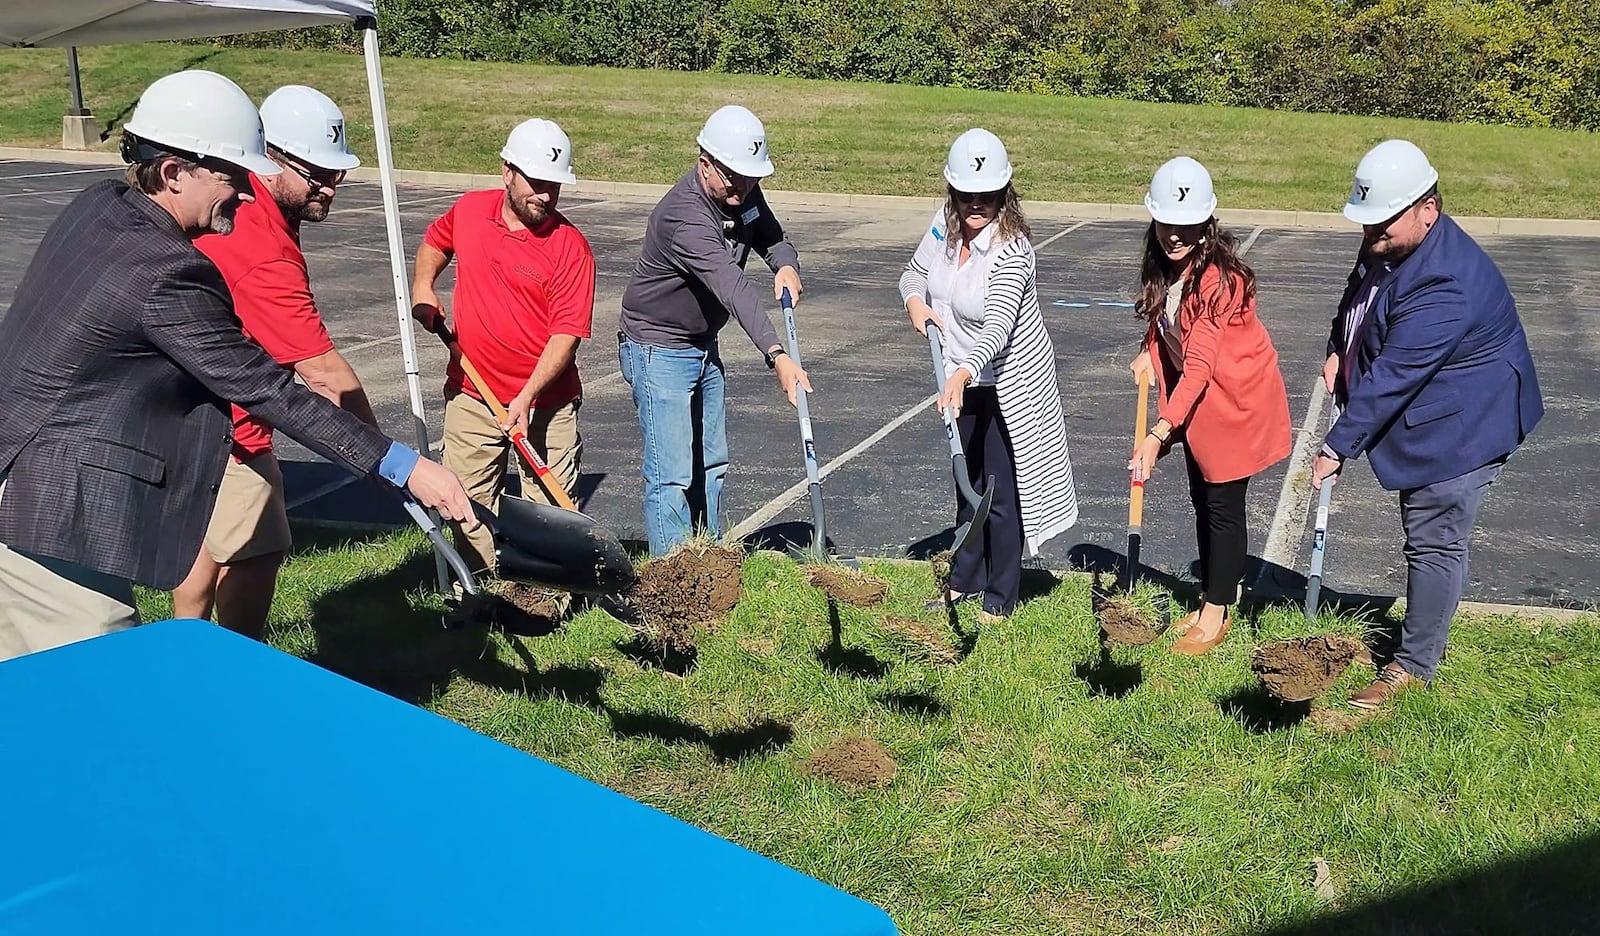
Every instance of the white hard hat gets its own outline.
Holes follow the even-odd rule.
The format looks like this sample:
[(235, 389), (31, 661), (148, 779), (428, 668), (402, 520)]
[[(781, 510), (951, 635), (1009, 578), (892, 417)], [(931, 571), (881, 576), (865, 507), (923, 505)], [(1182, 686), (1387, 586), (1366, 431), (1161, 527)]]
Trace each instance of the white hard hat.
[(500, 154), (502, 159), (530, 178), (552, 182), (572, 184), (577, 180), (572, 168), (571, 141), (567, 134), (553, 121), (536, 118), (522, 122), (512, 130)]
[(1012, 178), (1013, 170), (1004, 145), (996, 135), (982, 128), (973, 128), (958, 137), (950, 148), (943, 177), (951, 187), (960, 192), (976, 193), (997, 191), (1004, 188)]
[(266, 156), (263, 128), (259, 112), (244, 91), (230, 79), (206, 70), (186, 70), (159, 78), (144, 90), (124, 130), (153, 149), (138, 148), (124, 154), (131, 162), (149, 158), (157, 150), (214, 158), (262, 175), (274, 175), (281, 168)]
[(289, 85), (276, 90), (263, 101), (260, 110), (266, 141), (272, 146), (316, 168), (332, 170), (349, 170), (360, 166), (360, 161), (348, 148), (344, 116), (334, 102), (321, 92), (307, 86)]
[(1179, 156), (1168, 161), (1156, 171), (1144, 200), (1145, 205), (1154, 220), (1166, 224), (1184, 226), (1204, 223), (1213, 216), (1217, 203), (1211, 176), (1202, 164), (1188, 156)]
[(1397, 214), (1420, 198), (1437, 184), (1438, 174), (1422, 151), (1410, 141), (1392, 139), (1378, 144), (1366, 153), (1357, 166), (1350, 197), (1342, 213), (1353, 222), (1365, 225), (1382, 223)]
[(697, 139), (699, 146), (732, 172), (748, 178), (764, 178), (773, 174), (775, 170), (768, 153), (766, 132), (761, 121), (747, 108), (737, 105), (728, 105), (719, 109), (709, 117)]

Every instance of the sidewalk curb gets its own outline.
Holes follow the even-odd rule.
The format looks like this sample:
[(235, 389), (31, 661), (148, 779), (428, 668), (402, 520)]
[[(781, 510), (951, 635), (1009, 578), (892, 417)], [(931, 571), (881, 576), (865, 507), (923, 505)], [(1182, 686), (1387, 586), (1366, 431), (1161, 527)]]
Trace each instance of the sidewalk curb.
[[(764, 192), (770, 205), (790, 207), (842, 207), (867, 209), (932, 211), (938, 203), (937, 196), (911, 196), (771, 190)], [(1462, 228), (1472, 235), (1561, 236), (1600, 237), (1600, 220), (1466, 216), (1452, 216)], [(1289, 230), (1327, 230), (1354, 233), (1358, 227), (1336, 212), (1221, 208), (1216, 215), (1225, 224)], [(1143, 205), (1072, 202), (1029, 201), (1025, 202), (1029, 215), (1097, 221), (1145, 221), (1149, 218)], [(500, 174), (444, 172), (425, 170), (396, 169), (396, 182), (467, 190), (501, 186)], [(89, 165), (121, 165), (120, 156), (107, 152), (0, 146), (0, 159), (25, 159)], [(669, 185), (581, 179), (569, 190), (587, 196), (658, 199), (668, 191)], [(352, 180), (371, 182), (379, 179), (378, 169), (365, 166), (349, 173)]]

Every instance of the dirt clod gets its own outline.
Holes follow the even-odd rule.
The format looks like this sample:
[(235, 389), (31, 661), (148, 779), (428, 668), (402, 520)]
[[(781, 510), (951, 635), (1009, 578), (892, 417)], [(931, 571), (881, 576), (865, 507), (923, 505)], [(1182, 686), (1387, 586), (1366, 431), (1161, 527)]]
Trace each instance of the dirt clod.
[(960, 662), (961, 654), (956, 648), (952, 647), (931, 628), (915, 620), (897, 615), (889, 615), (884, 618), (882, 623), (885, 629), (913, 644), (919, 653), (936, 662), (951, 664)]
[(885, 748), (875, 740), (853, 736), (844, 738), (835, 743), (812, 754), (805, 763), (803, 768), (807, 774), (826, 777), (852, 787), (867, 788), (884, 786), (893, 780), (898, 771), (898, 766)]
[(1363, 648), (1359, 639), (1346, 635), (1327, 634), (1276, 642), (1256, 647), (1252, 653), (1251, 667), (1267, 691), (1280, 700), (1298, 702), (1312, 699), (1330, 689)]
[(1153, 641), (1161, 633), (1161, 628), (1148, 613), (1141, 609), (1128, 596), (1120, 595), (1109, 599), (1098, 609), (1097, 616), (1103, 632), (1111, 641), (1134, 646), (1144, 645)]
[(953, 551), (946, 550), (933, 555), (929, 560), (938, 595), (948, 595), (950, 588), (950, 580)]
[(491, 616), (495, 625), (510, 633), (529, 635), (541, 635), (551, 633), (560, 626), (570, 605), (570, 595), (561, 591), (504, 579), (491, 579), (482, 583), (482, 590), (493, 603)]
[(641, 567), (630, 598), (639, 619), (638, 630), (645, 640), (661, 649), (682, 652), (694, 647), (696, 628), (712, 630), (724, 622), (742, 595), (741, 570), (744, 552), (738, 547), (704, 543), (687, 543)]
[(836, 600), (860, 607), (868, 607), (880, 603), (887, 593), (887, 583), (880, 578), (843, 567), (823, 565), (813, 565), (805, 567), (805, 574), (812, 585), (820, 589)]

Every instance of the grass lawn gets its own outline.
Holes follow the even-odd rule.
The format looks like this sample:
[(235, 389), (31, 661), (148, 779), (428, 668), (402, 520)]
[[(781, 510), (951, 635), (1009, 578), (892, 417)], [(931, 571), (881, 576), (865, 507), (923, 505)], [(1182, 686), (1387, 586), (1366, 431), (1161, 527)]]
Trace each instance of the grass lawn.
[[(1593, 932), (1600, 928), (1593, 886), (1600, 873), (1600, 629), (1594, 616), (1568, 622), (1478, 618), (1459, 620), (1441, 676), (1429, 691), (1407, 693), (1392, 711), (1358, 719), (1341, 699), (1370, 676), (1357, 665), (1306, 713), (1279, 709), (1261, 694), (1246, 666), (1252, 640), (1301, 635), (1304, 623), (1293, 609), (1267, 609), (1207, 658), (1179, 658), (1165, 651), (1170, 638), (1100, 658), (1086, 584), (1039, 575), (1035, 597), (1010, 619), (983, 629), (959, 663), (937, 662), (880, 625), (886, 611), (915, 617), (961, 648), (943, 617), (920, 610), (934, 588), (926, 565), (870, 564), (890, 586), (881, 608), (841, 607), (835, 645), (827, 602), (787, 557), (757, 552), (743, 566), (743, 599), (727, 624), (702, 640), (695, 666), (676, 676), (633, 651), (628, 628), (601, 611), (586, 611), (550, 637), (528, 638), (442, 629), (423, 589), (434, 573), (425, 540), (413, 531), (343, 540), (301, 529), (302, 551), (285, 566), (270, 637), (282, 649), (449, 717), (880, 904), (907, 934)], [(856, 790), (802, 769), (813, 751), (851, 734), (881, 741), (899, 765), (887, 786)], [(165, 595), (140, 595), (146, 618), (166, 617)], [(1312, 875), (1319, 858), (1329, 872), (1320, 896)], [(1356, 632), (1361, 622), (1343, 617), (1332, 628)]]
[[(396, 59), (384, 63), (397, 165), (402, 168), (494, 172), (507, 132), (518, 121), (534, 115), (555, 119), (572, 135), (579, 178), (668, 184), (688, 168), (700, 123), (720, 104), (745, 103), (766, 121), (778, 170), (770, 188), (917, 195), (937, 194), (945, 153), (954, 136), (973, 125), (985, 125), (1007, 141), (1024, 198), (1139, 204), (1154, 168), (1171, 156), (1186, 151), (1209, 165), (1225, 207), (1335, 211), (1343, 203), (1356, 162), (1369, 146), (1392, 135), (1413, 138), (1439, 167), (1450, 211), (1462, 215), (1600, 218), (1600, 148), (1593, 133), (914, 87), (694, 73)], [(309, 83), (334, 96), (350, 119), (351, 140), (368, 166), (375, 163), (363, 65), (359, 57), (327, 53), (224, 49), (201, 45), (151, 44), (80, 49), (85, 102), (100, 119), (119, 128), (148, 82), (182, 67), (205, 67), (232, 76), (258, 100), (283, 83)], [(68, 97), (64, 53), (48, 49), (0, 51), (0, 143), (56, 146)]]

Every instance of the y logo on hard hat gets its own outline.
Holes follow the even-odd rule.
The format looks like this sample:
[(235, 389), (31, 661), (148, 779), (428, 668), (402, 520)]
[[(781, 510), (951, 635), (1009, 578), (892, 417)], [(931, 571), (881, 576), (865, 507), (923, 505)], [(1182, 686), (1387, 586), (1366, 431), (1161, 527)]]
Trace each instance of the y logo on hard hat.
[(752, 143), (751, 152), (752, 156), (758, 156), (762, 146), (762, 140), (754, 140)]
[(1359, 193), (1359, 199), (1365, 201), (1369, 194), (1370, 186), (1364, 185), (1358, 185)]
[(328, 138), (330, 143), (337, 146), (341, 143), (343, 127), (339, 124), (330, 124)]
[(560, 147), (552, 147), (551, 152), (550, 161), (555, 162), (559, 160), (562, 150)]
[(1181, 202), (1185, 201), (1190, 190), (1190, 187), (1179, 187), (1177, 190), (1177, 200)]
[(978, 156), (974, 158), (974, 172), (981, 172), (984, 163), (987, 158), (983, 156)]

